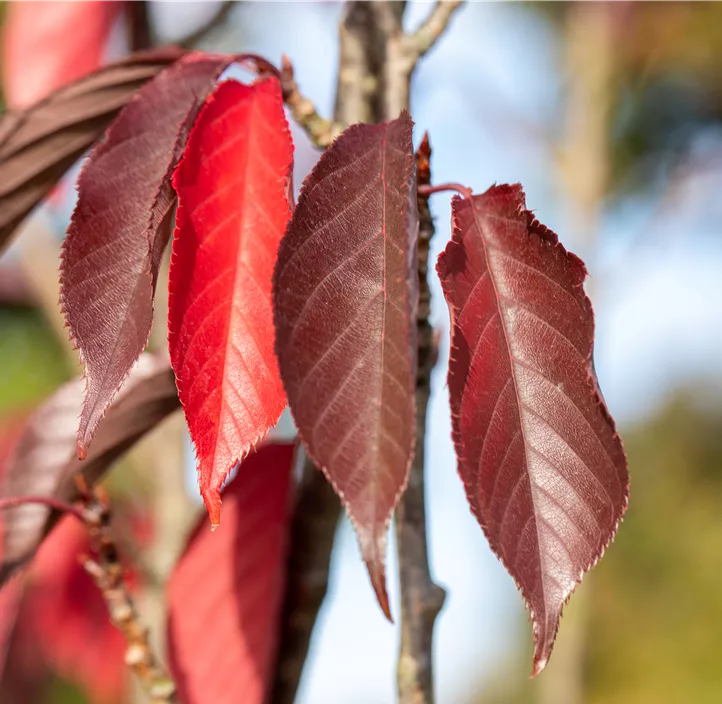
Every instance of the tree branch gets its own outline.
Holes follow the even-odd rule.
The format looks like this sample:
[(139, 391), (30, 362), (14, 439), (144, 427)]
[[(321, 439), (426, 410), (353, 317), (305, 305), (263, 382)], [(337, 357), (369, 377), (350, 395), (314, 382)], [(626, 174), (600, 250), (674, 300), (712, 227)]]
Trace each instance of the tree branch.
[(188, 49), (192, 49), (208, 35), (217, 28), (224, 24), (236, 4), (233, 0), (228, 0), (220, 4), (216, 12), (206, 23), (177, 42), (179, 46)]
[(416, 61), (432, 48), (446, 28), (455, 10), (462, 5), (462, 0), (439, 0), (423, 24), (412, 34), (406, 37), (406, 44), (410, 55), (414, 56)]
[(302, 127), (315, 145), (322, 148), (328, 147), (343, 129), (343, 126), (320, 116), (312, 102), (301, 94), (295, 78), (293, 66), (285, 54), (282, 58), (281, 75), (281, 84), (284, 100), (297, 124)]
[(97, 584), (107, 605), (112, 622), (125, 636), (127, 643), (125, 662), (136, 675), (146, 693), (154, 704), (172, 704), (176, 701), (174, 683), (154, 654), (150, 646), (147, 629), (143, 627), (124, 578), (124, 570), (119, 560), (118, 551), (110, 533), (110, 511), (107, 503), (99, 500), (96, 493), (89, 493), (86, 488), (83, 500), (83, 519), (87, 527), (95, 557), (86, 557), (83, 561), (84, 568)]
[(327, 479), (301, 451), (303, 457), (303, 476), (297, 491), (297, 498), (291, 528), (291, 544), (289, 554), (288, 575), (282, 619), (281, 644), (271, 700), (272, 704), (293, 704), (307, 655), (315, 621), (326, 594), (330, 567), (330, 561), (334, 538), (340, 512), (340, 503)]
[[(424, 477), (426, 420), (430, 391), (430, 376), (437, 357), (434, 333), (428, 319), (430, 308), (430, 291), (427, 278), (429, 247), (434, 228), (428, 202), (429, 196), (420, 194), (418, 198), (419, 220), (418, 258), (419, 296), (417, 323), (418, 362), (415, 393), (416, 411), (416, 450), (410, 473), (408, 486), (397, 507), (395, 520), (399, 559), (401, 601), (402, 605), (401, 642), (397, 670), (399, 704), (430, 704), (434, 701), (432, 659), (432, 639), (435, 620), (443, 605), (445, 597), (445, 591), (433, 582), (429, 569), (426, 530)], [(426, 134), (416, 155), (418, 185), (423, 186), (430, 184), (430, 146)]]

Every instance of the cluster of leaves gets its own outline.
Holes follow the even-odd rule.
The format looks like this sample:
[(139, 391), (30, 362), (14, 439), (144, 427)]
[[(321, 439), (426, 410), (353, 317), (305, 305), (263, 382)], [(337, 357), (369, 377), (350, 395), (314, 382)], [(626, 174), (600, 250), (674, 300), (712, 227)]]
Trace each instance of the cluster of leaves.
[[(85, 146), (97, 140), (78, 179), (78, 201), (63, 245), (60, 277), (62, 310), (86, 371), (76, 457), (68, 420), (83, 384), (72, 381), (31, 418), (7, 471), (6, 493), (72, 497), (72, 477), (80, 468), (93, 481), (136, 440), (181, 403), (197, 456), (200, 489), (214, 528), (221, 522), (221, 489), (234, 465), (243, 461), (239, 474), (224, 494), (224, 532), (196, 531), (169, 584), (170, 638), (173, 666), (183, 701), (209, 700), (207, 672), (219, 662), (210, 648), (199, 661), (199, 635), (207, 629), (208, 612), (187, 606), (202, 592), (208, 606), (229, 603), (214, 613), (228, 678), (248, 669), (248, 701), (261, 701), (272, 663), (283, 571), (293, 454), (290, 446), (259, 445), (288, 403), (306, 451), (332, 484), (352, 519), (380, 606), (390, 619), (384, 567), (388, 524), (408, 479), (416, 438), (415, 410), (418, 202), (430, 193), (417, 187), (411, 117), (348, 127), (319, 159), (294, 204), (291, 177), (293, 149), (278, 72), (258, 57), (169, 52), (128, 58), (69, 85), (0, 124), (0, 180), (13, 173), (13, 183), (0, 193), (4, 239)], [(449, 379), (454, 440), (469, 503), (495, 551), (517, 583), (531, 611), (535, 640), (534, 673), (548, 662), (564, 602), (610, 541), (627, 506), (628, 478), (623, 448), (598, 388), (592, 365), (593, 315), (583, 289), (585, 266), (529, 214), (520, 186), (495, 186), (485, 193), (453, 198), (453, 236), (437, 267), (451, 312), (452, 346)], [(20, 506), (7, 514), (2, 568), (5, 577), (30, 558), (53, 518), (43, 506)], [(168, 337), (171, 366), (144, 353), (153, 321), (153, 297), (174, 221), (169, 287)], [(233, 61), (252, 65), (259, 76), (251, 84), (216, 80)], [(220, 633), (240, 626), (244, 638), (235, 650)]]

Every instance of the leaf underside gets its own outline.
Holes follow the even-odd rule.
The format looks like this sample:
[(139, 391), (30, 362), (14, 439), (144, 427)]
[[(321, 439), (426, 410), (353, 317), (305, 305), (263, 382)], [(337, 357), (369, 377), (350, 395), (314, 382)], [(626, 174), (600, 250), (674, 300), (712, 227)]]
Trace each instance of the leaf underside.
[[(110, 466), (134, 444), (179, 406), (173, 374), (167, 363), (146, 353), (140, 360), (107, 416), (86, 459), (82, 462), (77, 459), (76, 446), (77, 417), (82, 403), (82, 380), (74, 380), (61, 387), (31, 415), (3, 474), (1, 496), (45, 496), (71, 501), (77, 498), (74, 477), (80, 472), (90, 485), (100, 480)], [(3, 511), (2, 516), (3, 535), (2, 562), (0, 566), (0, 585), (4, 584), (13, 573), (32, 558), (42, 540), (57, 519), (57, 514), (39, 504), (27, 504)]]
[(46, 197), (64, 174), (101, 135), (122, 108), (141, 86), (179, 58), (183, 54), (174, 48), (149, 52), (142, 52), (104, 68), (95, 73), (53, 93), (44, 100), (22, 111), (4, 113), (0, 119), (0, 250), (31, 210)]
[(231, 80), (220, 84), (203, 109), (191, 133), (184, 156), (173, 178), (179, 201), (170, 273), (169, 348), (181, 400), (198, 459), (200, 488), (214, 526), (220, 521), (220, 488), (230, 469), (249, 452), (276, 422), (286, 404), (273, 346), (272, 275), (277, 249), (290, 214), (285, 185), (293, 160), (293, 146), (284, 111), (279, 80), (270, 78), (249, 86)]
[(224, 527), (215, 534), (208, 530), (206, 518), (201, 518), (168, 583), (168, 641), (170, 666), (180, 699), (185, 704), (237, 704), (261, 704), (265, 702), (275, 662), (284, 592), (289, 514), (289, 504), (294, 448), (293, 444), (265, 444), (243, 461), (236, 477), (224, 491)]
[(600, 395), (592, 365), (594, 323), (591, 305), (582, 288), (587, 272), (582, 262), (559, 243), (556, 235), (533, 219), (526, 207), (521, 187), (503, 185), (468, 199), (453, 199), (453, 237), (436, 265), (452, 316), (452, 346), (448, 381), (452, 412), (453, 436), (468, 500), (493, 549), (517, 583), (531, 613), (535, 643), (533, 676), (542, 671), (551, 653), (563, 606), (586, 571), (596, 563), (615, 534), (628, 502), (628, 471), (622, 444)]
[(407, 481), (414, 444), (415, 313), (417, 304), (416, 239), (419, 225), (407, 203), (415, 200), (410, 116), (404, 112), (398, 119), (379, 125), (352, 125), (322, 156), (306, 181), (280, 248), (274, 276), (274, 315), (279, 366), (291, 409), (309, 455), (331, 481), (353, 522), (379, 603), (390, 618), (385, 580), (386, 535), (390, 516)]
[(159, 264), (169, 233), (175, 195), (169, 180), (181, 155), (192, 122), (216, 80), (232, 58), (195, 53), (187, 55), (142, 87), (110, 127), (103, 141), (94, 148), (78, 180), (79, 198), (62, 248), (61, 280), (61, 304), (71, 335), (85, 368), (86, 391), (78, 434), (78, 453), (82, 458), (105, 411), (148, 342), (153, 316), (153, 299)]

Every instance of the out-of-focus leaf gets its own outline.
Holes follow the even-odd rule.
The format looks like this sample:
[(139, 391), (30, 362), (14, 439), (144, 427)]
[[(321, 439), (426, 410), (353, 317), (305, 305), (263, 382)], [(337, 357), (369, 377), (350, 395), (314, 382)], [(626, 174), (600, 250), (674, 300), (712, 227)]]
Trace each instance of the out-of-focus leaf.
[[(76, 683), (83, 689), (93, 704), (116, 704), (122, 700), (128, 681), (124, 656), (127, 644), (122, 634), (111, 622), (105, 600), (92, 578), (84, 569), (78, 558), (90, 552), (90, 543), (86, 527), (74, 517), (64, 517), (37, 552), (29, 571), (29, 581), (18, 621), (19, 637), (32, 637), (41, 658), (55, 673)], [(126, 584), (138, 583), (132, 578), (134, 573), (126, 573)]]
[(232, 62), (233, 57), (192, 53), (182, 58), (140, 89), (109, 129), (104, 140), (94, 148), (78, 180), (78, 201), (62, 248), (61, 280), (61, 307), (85, 368), (86, 393), (78, 432), (78, 453), (83, 457), (105, 411), (148, 342), (153, 316), (153, 296), (161, 257), (168, 240), (175, 198), (170, 179), (184, 148), (188, 133), (201, 107), (221, 72)]
[(179, 201), (170, 273), (169, 348), (180, 396), (198, 459), (200, 488), (214, 526), (220, 521), (220, 488), (230, 469), (254, 447), (279, 417), (286, 403), (275, 355), (271, 299), (272, 277), (277, 250), (291, 212), (284, 185), (293, 161), (293, 146), (284, 111), (279, 80), (270, 78), (249, 86), (233, 81), (222, 82), (206, 104), (194, 126), (182, 160), (173, 178)]
[(342, 500), (358, 534), (362, 553), (381, 607), (389, 615), (385, 578), (386, 531), (392, 512), (406, 484), (415, 440), (414, 405), (415, 346), (418, 277), (416, 269), (416, 241), (419, 228), (407, 203), (416, 196), (413, 178), (412, 121), (406, 112), (397, 119), (380, 125), (352, 125), (323, 155), (306, 181), (280, 248), (274, 278), (274, 313), (279, 367), (293, 415), (309, 455), (326, 474)]
[(0, 249), (31, 210), (48, 194), (63, 175), (103, 133), (122, 107), (129, 101), (137, 89), (183, 55), (177, 48), (140, 53), (112, 65), (57, 91), (42, 101), (22, 111), (5, 113), (0, 119)]
[(210, 531), (205, 517), (200, 519), (185, 551), (171, 576), (168, 587), (169, 620), (168, 631), (171, 672), (178, 688), (179, 698), (185, 704), (237, 704), (264, 704), (273, 670), (280, 626), (279, 622), (284, 593), (291, 479), (294, 450), (293, 444), (265, 444), (243, 461), (236, 477), (223, 494), (224, 508), (223, 527), (215, 534)]
[(555, 234), (533, 219), (526, 207), (521, 186), (495, 186), (484, 194), (453, 201), (453, 237), (436, 266), (451, 310), (453, 328), (449, 380), (454, 439), (461, 473), (471, 507), (493, 548), (516, 582), (532, 614), (535, 645), (533, 674), (542, 671), (551, 653), (564, 604), (585, 572), (597, 562), (615, 533), (628, 502), (628, 471), (622, 444), (599, 391), (592, 364), (594, 324), (591, 305), (582, 288), (587, 273), (583, 263), (560, 244)]
[[(74, 477), (79, 472), (92, 484), (99, 480), (115, 460), (179, 406), (173, 375), (168, 363), (145, 354), (110, 411), (87, 458), (82, 462), (77, 459), (75, 430), (82, 401), (82, 380), (68, 382), (38, 408), (30, 418), (5, 471), (1, 496), (47, 496), (73, 501), (76, 496)], [(32, 558), (40, 543), (57, 519), (57, 515), (44, 506), (27, 504), (2, 512), (2, 524), (4, 528), (0, 584), (4, 583), (13, 572)]]
[(2, 60), (4, 97), (11, 108), (23, 108), (44, 98), (55, 90), (100, 68), (110, 31), (124, 4), (115, 0), (76, 2), (62, 1), (8, 2), (3, 25)]

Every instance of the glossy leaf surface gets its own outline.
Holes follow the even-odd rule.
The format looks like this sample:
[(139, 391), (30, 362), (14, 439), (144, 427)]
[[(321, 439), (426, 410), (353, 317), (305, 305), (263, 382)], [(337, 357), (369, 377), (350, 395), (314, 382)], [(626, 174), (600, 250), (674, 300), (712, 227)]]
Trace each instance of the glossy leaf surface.
[(186, 137), (198, 110), (231, 58), (196, 53), (187, 55), (143, 87), (113, 123), (104, 140), (94, 148), (78, 180), (79, 197), (62, 250), (61, 278), (61, 303), (70, 332), (85, 366), (86, 393), (78, 433), (78, 453), (83, 456), (105, 411), (148, 342), (153, 316), (153, 297), (161, 255), (168, 239), (175, 198), (170, 179), (185, 145)]
[(62, 1), (9, 2), (3, 27), (2, 63), (4, 96), (12, 108), (24, 107), (44, 98), (57, 89), (98, 69), (102, 63), (110, 32), (122, 8), (122, 3), (114, 0), (78, 2)]
[(102, 134), (120, 110), (140, 87), (181, 56), (181, 52), (175, 49), (139, 53), (95, 73), (55, 92), (40, 102), (24, 110), (6, 113), (0, 117), (0, 250), (23, 219), (46, 196), (65, 173)]
[(179, 200), (170, 276), (169, 348), (180, 396), (197, 456), (200, 488), (214, 526), (220, 521), (220, 488), (230, 469), (248, 453), (278, 419), (286, 403), (275, 357), (271, 297), (273, 267), (278, 247), (290, 214), (285, 185), (293, 160), (293, 146), (285, 115), (279, 82), (273, 77), (248, 86), (231, 80), (220, 84), (202, 111), (194, 127), (173, 181)]
[(436, 266), (452, 315), (452, 343), (449, 379), (454, 441), (469, 502), (491, 545), (516, 582), (530, 610), (535, 634), (534, 675), (543, 669), (551, 653), (563, 606), (586, 571), (596, 563), (613, 537), (628, 501), (628, 472), (622, 444), (600, 394), (592, 364), (594, 323), (591, 305), (582, 288), (587, 273), (583, 263), (560, 244), (556, 235), (533, 219), (526, 207), (521, 186), (495, 186), (484, 194), (453, 201), (453, 237)]
[(279, 251), (274, 281), (276, 340), (281, 374), (293, 415), (310, 456), (326, 474), (342, 500), (355, 527), (376, 594), (385, 613), (389, 615), (384, 568), (387, 529), (391, 514), (406, 483), (414, 444), (415, 313), (417, 302), (416, 241), (419, 223), (408, 203), (416, 200), (413, 179), (412, 122), (406, 112), (399, 119), (378, 125), (356, 125), (345, 131), (323, 155), (304, 184), (297, 205)]
[(212, 534), (203, 515), (168, 583), (169, 624), (168, 629), (170, 668), (183, 704), (237, 704), (264, 704), (273, 672), (284, 592), (290, 492), (294, 444), (265, 444), (242, 463), (236, 477), (223, 493), (224, 516), (222, 529)]
[[(2, 487), (2, 496), (18, 496), (37, 495), (72, 500), (76, 498), (74, 476), (80, 471), (91, 485), (99, 480), (111, 465), (137, 441), (179, 406), (173, 375), (168, 363), (145, 354), (108, 414), (86, 459), (82, 462), (77, 459), (76, 446), (77, 419), (82, 403), (82, 380), (74, 380), (63, 386), (37, 409), (28, 420), (25, 428), (6, 467)], [(46, 506), (29, 504), (2, 511), (3, 539), (2, 562), (0, 569), (0, 584), (4, 583), (13, 572), (32, 558), (38, 546), (57, 518)]]

